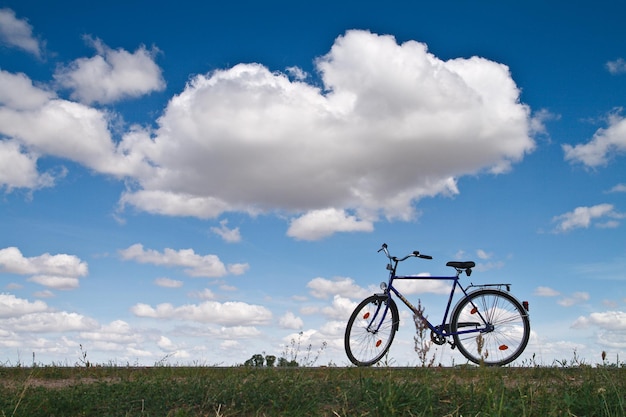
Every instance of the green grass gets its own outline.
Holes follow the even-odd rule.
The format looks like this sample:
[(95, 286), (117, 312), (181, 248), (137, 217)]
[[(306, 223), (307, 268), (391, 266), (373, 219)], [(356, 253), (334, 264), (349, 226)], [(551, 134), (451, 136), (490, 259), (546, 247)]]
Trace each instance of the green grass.
[(626, 367), (562, 367), (494, 368), (468, 367), (450, 368), (268, 368), (234, 367), (229, 368), (181, 367), (130, 368), (122, 367), (72, 367), (41, 366), (32, 368), (0, 367), (0, 416), (30, 417), (43, 416), (260, 416), (468, 416), (626, 416)]

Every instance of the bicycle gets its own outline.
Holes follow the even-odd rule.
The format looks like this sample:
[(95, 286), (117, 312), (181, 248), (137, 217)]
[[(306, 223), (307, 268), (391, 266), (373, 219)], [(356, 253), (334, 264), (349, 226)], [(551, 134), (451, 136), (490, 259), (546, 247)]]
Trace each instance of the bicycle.
[[(438, 276), (396, 275), (398, 264), (409, 258), (432, 259), (432, 256), (422, 254), (417, 250), (402, 258), (391, 256), (385, 243), (377, 252), (383, 251), (389, 260), (387, 267), (389, 274), (389, 280), (380, 284), (382, 292), (371, 295), (358, 304), (348, 320), (344, 338), (345, 350), (350, 361), (357, 366), (369, 366), (378, 362), (388, 351), (399, 328), (399, 313), (394, 296), (400, 299), (414, 314), (415, 320), (421, 320), (430, 330), (431, 341), (437, 345), (450, 344), (453, 349), (458, 348), (459, 352), (471, 362), (488, 366), (502, 366), (515, 360), (524, 350), (528, 342), (530, 334), (529, 305), (527, 301), (519, 302), (510, 292), (510, 284), (491, 284), (475, 285), (471, 283), (464, 288), (459, 282), (463, 271), (469, 278), (475, 265), (472, 261), (450, 261), (445, 265), (456, 269), (455, 276)], [(394, 280), (443, 280), (452, 281), (452, 286), (441, 324), (434, 325), (418, 311), (394, 285)], [(463, 294), (453, 310), (449, 310), (458, 287)]]

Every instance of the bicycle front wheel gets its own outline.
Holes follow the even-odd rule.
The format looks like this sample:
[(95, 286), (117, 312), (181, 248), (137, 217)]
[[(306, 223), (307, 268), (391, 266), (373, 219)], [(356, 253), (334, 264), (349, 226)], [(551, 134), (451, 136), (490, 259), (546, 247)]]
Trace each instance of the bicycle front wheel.
[[(528, 342), (530, 334), (530, 326), (528, 314), (524, 308), (514, 297), (507, 293), (496, 289), (484, 289), (473, 292), (459, 302), (452, 315), (451, 328), (455, 345), (466, 358), (475, 363), (490, 366), (501, 366), (509, 363), (516, 359), (524, 350)], [(455, 334), (459, 332), (468, 332), (469, 333)]]
[(352, 363), (358, 366), (370, 366), (379, 361), (389, 349), (398, 328), (399, 320), (399, 314), (395, 302), (386, 295), (379, 294), (370, 296), (362, 301), (356, 308), (349, 319), (345, 333), (344, 341), (346, 354)]

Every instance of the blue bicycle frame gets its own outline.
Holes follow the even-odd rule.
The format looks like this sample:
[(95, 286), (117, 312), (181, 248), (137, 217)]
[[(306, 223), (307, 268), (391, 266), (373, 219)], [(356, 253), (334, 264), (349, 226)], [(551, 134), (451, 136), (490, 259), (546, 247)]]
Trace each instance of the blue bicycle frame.
[[(485, 284), (476, 286), (471, 284), (464, 289), (459, 282), (461, 273), (465, 270), (467, 275), (469, 276), (474, 263), (463, 262), (457, 263), (451, 261), (448, 265), (456, 268), (456, 276), (426, 276), (406, 275), (400, 276), (396, 275), (396, 270), (399, 262), (403, 261), (412, 256), (418, 257), (424, 259), (433, 259), (427, 255), (423, 255), (416, 251), (409, 255), (401, 259), (390, 256), (384, 244), (382, 249), (393, 264), (389, 263), (387, 268), (390, 272), (390, 276), (388, 282), (381, 282), (381, 288), (387, 297), (388, 302), (383, 313), (383, 320), (379, 321), (378, 328), (374, 331), (378, 331), (388, 312), (393, 293), (420, 319), (425, 323), (430, 330), (439, 336), (446, 337), (471, 333), (485, 333), (493, 330), (493, 326), (489, 324), (478, 309), (476, 312), (482, 323), (475, 322), (466, 324), (475, 328), (471, 328), (473, 329), (451, 332), (449, 326), (446, 322), (451, 311), (452, 302), (457, 288), (461, 290), (465, 298), (469, 295), (467, 288), (501, 287), (506, 285), (507, 289), (511, 284)], [(393, 284), (396, 279), (403, 280), (430, 280), (453, 281), (449, 297), (441, 324), (436, 326), (420, 314), (418, 310)], [(370, 323), (374, 323), (379, 311), (377, 311)]]

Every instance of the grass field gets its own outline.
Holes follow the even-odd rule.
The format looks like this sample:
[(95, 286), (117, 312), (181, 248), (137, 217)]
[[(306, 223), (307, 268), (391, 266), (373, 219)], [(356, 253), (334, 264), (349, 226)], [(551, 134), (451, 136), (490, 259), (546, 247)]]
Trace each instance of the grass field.
[(37, 366), (33, 367), (0, 367), (0, 416), (143, 416), (464, 416), (626, 416), (626, 367), (598, 366), (496, 368), (474, 367), (440, 368), (314, 368), (198, 367), (166, 366), (139, 368), (118, 366), (84, 367)]

